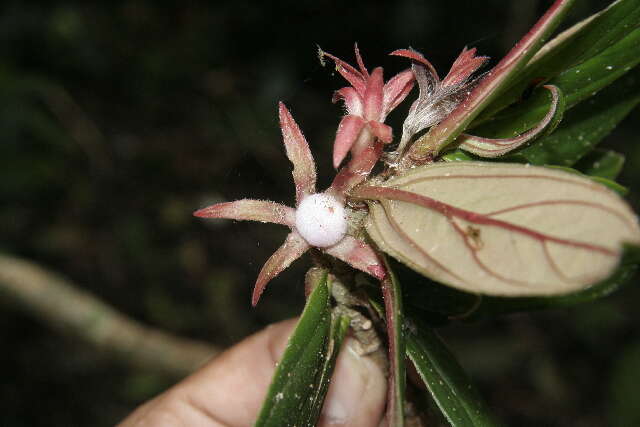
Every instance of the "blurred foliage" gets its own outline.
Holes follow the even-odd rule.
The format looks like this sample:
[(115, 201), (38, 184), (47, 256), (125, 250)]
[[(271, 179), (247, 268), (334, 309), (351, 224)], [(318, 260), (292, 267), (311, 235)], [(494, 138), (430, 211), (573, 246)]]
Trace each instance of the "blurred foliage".
[[(291, 203), (294, 193), (277, 126), (276, 102), (286, 101), (307, 136), (318, 163), (321, 188), (331, 179), (330, 147), (341, 110), (330, 104), (330, 95), (344, 83), (330, 68), (321, 67), (315, 55), (316, 45), (351, 61), (353, 41), (358, 41), (367, 64), (385, 66), (388, 75), (406, 65), (384, 55), (392, 49), (411, 46), (422, 51), (443, 74), (464, 45), (477, 46), (480, 52), (499, 59), (547, 7), (551, 1), (506, 2), (498, 0), (480, 2), (399, 0), (395, 2), (282, 1), (278, 3), (241, 1), (202, 4), (164, 1), (56, 2), (6, 0), (0, 10), (0, 250), (24, 256), (59, 271), (124, 312), (151, 325), (226, 347), (270, 322), (299, 314), (303, 306), (303, 275), (309, 259), (298, 262), (270, 285), (257, 309), (249, 307), (250, 290), (261, 265), (282, 240), (284, 230), (254, 224), (195, 220), (190, 212), (214, 201), (250, 196)], [(640, 371), (637, 359), (640, 290), (633, 285), (596, 304), (452, 326), (441, 331), (494, 410), (510, 425), (633, 425), (639, 410), (631, 388)], [(172, 381), (149, 372), (132, 372), (68, 337), (62, 337), (0, 299), (0, 339), (5, 350), (0, 357), (5, 373), (0, 384), (0, 419), (3, 426), (112, 425), (142, 401), (164, 389)], [(633, 112), (604, 144), (628, 157), (620, 179), (637, 208), (640, 176), (639, 112)], [(600, 8), (601, 0), (579, 1), (568, 24)], [(403, 114), (390, 117), (393, 125)]]

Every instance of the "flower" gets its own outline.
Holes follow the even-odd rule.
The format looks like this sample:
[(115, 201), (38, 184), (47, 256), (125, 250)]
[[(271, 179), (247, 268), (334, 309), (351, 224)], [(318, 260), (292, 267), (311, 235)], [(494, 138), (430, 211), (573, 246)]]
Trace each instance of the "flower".
[(403, 125), (403, 134), (397, 150), (398, 156), (402, 155), (405, 148), (415, 134), (438, 123), (452, 112), (458, 104), (466, 98), (475, 81), (470, 76), (489, 59), (484, 56), (476, 56), (476, 48), (469, 49), (465, 47), (453, 64), (447, 76), (441, 81), (434, 67), (423, 55), (416, 51), (408, 49), (395, 50), (391, 55), (405, 57), (412, 60), (412, 70), (419, 87), (419, 95), (412, 105)]
[(268, 282), (275, 277), (309, 249), (315, 247), (345, 262), (355, 268), (381, 279), (385, 277), (386, 271), (381, 260), (373, 249), (367, 243), (347, 233), (348, 221), (345, 207), (346, 193), (358, 181), (352, 178), (354, 170), (370, 170), (369, 164), (377, 159), (375, 150), (373, 156), (364, 155), (361, 159), (368, 159), (349, 170), (345, 167), (336, 177), (333, 184), (326, 192), (316, 193), (316, 173), (315, 164), (306, 139), (284, 104), (280, 102), (279, 107), (280, 126), (287, 156), (293, 165), (293, 179), (296, 190), (296, 209), (270, 201), (246, 199), (216, 204), (194, 212), (195, 216), (205, 218), (221, 218), (267, 222), (285, 225), (291, 229), (283, 245), (270, 257), (262, 268), (256, 281), (252, 297), (252, 305), (256, 305)]
[(359, 70), (336, 57), (320, 50), (319, 54), (320, 58), (327, 57), (335, 62), (337, 71), (352, 85), (335, 91), (333, 102), (340, 100), (344, 101), (347, 112), (339, 124), (334, 144), (333, 161), (335, 169), (341, 164), (348, 152), (352, 151), (352, 156), (357, 156), (377, 138), (384, 143), (390, 143), (392, 139), (392, 128), (384, 124), (387, 115), (402, 102), (414, 86), (414, 73), (410, 70), (402, 71), (392, 78), (385, 84), (383, 78), (383, 69), (377, 66), (370, 74), (364, 65), (356, 43), (355, 54)]

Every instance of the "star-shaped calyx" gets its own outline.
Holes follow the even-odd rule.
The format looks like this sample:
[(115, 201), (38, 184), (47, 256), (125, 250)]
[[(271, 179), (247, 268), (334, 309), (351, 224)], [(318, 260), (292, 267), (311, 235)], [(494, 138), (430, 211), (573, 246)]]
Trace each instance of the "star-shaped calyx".
[(365, 242), (348, 234), (348, 220), (345, 206), (346, 192), (364, 178), (356, 178), (358, 173), (366, 172), (368, 174), (379, 156), (379, 150), (365, 150), (363, 155), (353, 158), (349, 165), (339, 172), (332, 185), (326, 192), (316, 193), (316, 173), (315, 164), (306, 139), (284, 104), (280, 102), (279, 107), (280, 126), (287, 156), (293, 165), (293, 178), (296, 190), (296, 209), (270, 201), (246, 199), (217, 204), (195, 211), (194, 216), (205, 218), (221, 218), (267, 222), (285, 225), (291, 229), (283, 245), (270, 257), (262, 268), (256, 281), (252, 297), (252, 305), (256, 305), (267, 283), (312, 247), (316, 248), (345, 262), (353, 267), (382, 280), (386, 273), (382, 262), (374, 250)]

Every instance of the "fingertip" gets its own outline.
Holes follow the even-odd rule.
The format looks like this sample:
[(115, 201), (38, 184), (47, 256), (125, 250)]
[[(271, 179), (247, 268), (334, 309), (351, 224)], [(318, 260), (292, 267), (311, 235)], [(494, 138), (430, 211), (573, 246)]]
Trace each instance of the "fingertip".
[(319, 425), (323, 427), (335, 426), (344, 426), (361, 427), (378, 426), (383, 418), (386, 401), (387, 380), (383, 367), (373, 357), (359, 354), (353, 338), (347, 338), (338, 358), (332, 380), (323, 409)]

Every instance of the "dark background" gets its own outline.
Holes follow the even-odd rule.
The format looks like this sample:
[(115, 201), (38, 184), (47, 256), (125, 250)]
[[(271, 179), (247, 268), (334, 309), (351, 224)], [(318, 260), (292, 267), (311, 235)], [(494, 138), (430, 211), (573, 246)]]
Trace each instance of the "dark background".
[[(51, 2), (3, 1), (0, 6), (0, 251), (35, 261), (62, 274), (111, 305), (146, 324), (225, 347), (269, 323), (299, 314), (303, 305), (302, 278), (309, 261), (306, 257), (271, 283), (257, 309), (249, 307), (250, 290), (260, 267), (288, 232), (280, 226), (224, 221), (207, 222), (191, 217), (192, 211), (216, 201), (252, 197), (292, 204), (294, 191), (277, 124), (277, 101), (285, 101), (308, 138), (318, 164), (321, 189), (331, 180), (330, 150), (342, 107), (330, 103), (332, 91), (345, 85), (331, 66), (321, 67), (316, 55), (317, 46), (353, 63), (353, 43), (357, 40), (368, 66), (384, 65), (387, 77), (407, 66), (403, 61), (385, 56), (391, 50), (412, 46), (425, 54), (443, 74), (465, 44), (497, 61), (549, 5), (551, 1), (435, 1), (402, 0), (394, 2), (334, 1), (253, 2), (240, 0), (207, 3), (159, 1)], [(443, 335), (477, 382), (493, 410), (509, 425), (634, 425), (640, 408), (635, 388), (640, 380), (640, 347), (637, 304), (640, 294), (635, 283), (610, 298), (579, 307), (456, 325), (443, 330)], [(109, 426), (175, 380), (157, 373), (134, 369), (70, 335), (60, 334), (6, 297), (0, 299), (0, 426)], [(640, 179), (637, 110), (603, 143), (627, 154), (627, 166), (620, 182), (633, 187)], [(606, 0), (579, 1), (568, 22), (573, 22), (606, 5)], [(631, 201), (637, 208), (638, 192), (631, 192)], [(397, 125), (402, 113), (396, 113), (389, 120)]]

